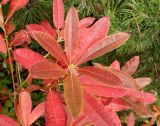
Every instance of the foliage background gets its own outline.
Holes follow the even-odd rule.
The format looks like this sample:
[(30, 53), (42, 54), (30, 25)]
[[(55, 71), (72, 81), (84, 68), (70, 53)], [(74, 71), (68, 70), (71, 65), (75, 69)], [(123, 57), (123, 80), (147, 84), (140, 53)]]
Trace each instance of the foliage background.
[[(152, 84), (146, 87), (145, 89), (156, 94), (159, 102), (160, 100), (160, 42), (160, 0), (64, 0), (66, 13), (70, 6), (74, 5), (78, 9), (80, 18), (91, 16), (98, 18), (105, 16), (109, 16), (111, 21), (110, 34), (115, 32), (122, 31), (129, 32), (132, 36), (126, 44), (112, 52), (105, 55), (92, 61), (93, 62), (97, 62), (101, 63), (105, 65), (109, 65), (113, 61), (116, 59), (120, 61), (121, 65), (132, 57), (136, 55), (140, 55), (141, 59), (140, 65), (138, 70), (134, 76), (138, 77), (143, 76), (150, 77), (153, 79)], [(30, 0), (27, 6), (16, 13), (13, 18), (13, 21), (17, 26), (16, 32), (17, 31), (25, 27), (26, 24), (34, 23), (38, 23), (42, 20), (49, 20), (53, 26), (52, 19), (52, 0)], [(11, 79), (8, 75), (8, 71), (7, 71), (2, 68), (7, 67), (3, 61), (5, 56), (1, 56), (0, 59), (0, 90), (5, 87), (9, 87), (10, 83), (11, 83)], [(13, 105), (10, 98), (5, 105), (3, 111), (10, 114), (12, 117), (13, 109), (12, 111)], [(37, 45), (37, 44), (33, 42), (30, 47), (36, 51), (40, 52), (42, 48)], [(7, 15), (8, 4), (3, 7), (4, 15)], [(34, 100), (39, 99), (39, 95), (37, 93), (33, 94)], [(160, 108), (160, 103), (158, 102), (157, 103)], [(0, 95), (1, 96), (2, 91)]]

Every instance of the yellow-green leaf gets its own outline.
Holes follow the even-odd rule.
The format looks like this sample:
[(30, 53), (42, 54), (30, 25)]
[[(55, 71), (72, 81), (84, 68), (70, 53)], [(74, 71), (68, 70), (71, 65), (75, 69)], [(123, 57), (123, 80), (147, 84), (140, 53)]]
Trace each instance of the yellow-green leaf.
[(78, 78), (71, 74), (69, 74), (64, 81), (64, 93), (65, 99), (67, 106), (67, 107), (74, 117), (76, 117), (81, 113), (83, 105), (83, 92), (82, 87)]

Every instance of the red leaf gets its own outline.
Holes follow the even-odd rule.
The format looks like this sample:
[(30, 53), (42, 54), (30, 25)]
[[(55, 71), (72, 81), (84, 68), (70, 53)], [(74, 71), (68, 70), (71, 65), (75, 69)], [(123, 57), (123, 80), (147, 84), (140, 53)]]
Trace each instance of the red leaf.
[(121, 110), (126, 110), (131, 109), (129, 107), (121, 104), (117, 104), (113, 102), (113, 103), (108, 104), (110, 105), (105, 106), (105, 109), (115, 111), (113, 112), (123, 111)]
[(95, 98), (85, 91), (84, 92), (84, 112), (90, 121), (97, 126), (121, 126), (120, 120), (119, 119), (117, 115), (112, 111), (105, 110), (104, 106), (101, 104), (97, 102)]
[(0, 26), (3, 30), (4, 28), (4, 20), (2, 10), (2, 5), (0, 3)]
[(7, 4), (9, 0), (2, 0), (1, 3), (1, 4), (5, 5), (3, 4)]
[(14, 108), (15, 108), (15, 113), (17, 117), (18, 121), (19, 119), (20, 124), (23, 124), (23, 121), (21, 115), (22, 112), (19, 105), (19, 102), (17, 101)]
[(85, 89), (93, 94), (100, 96), (107, 97), (112, 97), (116, 98), (118, 97), (129, 96), (127, 95), (132, 96), (136, 96), (134, 95), (138, 94), (138, 91), (132, 89), (126, 88), (121, 87), (109, 86), (99, 84), (95, 84), (89, 83), (91, 84), (84, 84), (83, 86)]
[(86, 75), (90, 77), (94, 78), (94, 79), (104, 83), (108, 85), (112, 85), (112, 86), (114, 85), (119, 86), (123, 86), (123, 84), (119, 78), (111, 72), (109, 70), (105, 70), (100, 68), (89, 66), (87, 67), (85, 67), (78, 69), (78, 72), (84, 75)]
[(86, 28), (84, 33), (84, 30), (82, 33), (84, 34), (80, 36), (82, 37), (79, 37), (79, 42), (76, 49), (74, 58), (74, 62), (75, 64), (81, 55), (86, 53), (86, 49), (95, 43), (96, 43), (100, 40), (104, 38), (107, 34), (108, 33), (110, 24), (109, 17), (104, 17), (102, 18), (96, 22), (93, 26), (87, 29)]
[(116, 98), (126, 96), (130, 96), (136, 98), (136, 100), (141, 102), (145, 104), (151, 104), (155, 102), (156, 100), (155, 96), (149, 93), (140, 92), (140, 91), (133, 89), (122, 87), (117, 86), (105, 85), (105, 84), (95, 80), (94, 79), (87, 76), (81, 76), (79, 77), (82, 84), (85, 89), (93, 94), (98, 95), (96, 96), (111, 97)]
[(129, 97), (125, 97), (121, 98), (121, 99), (123, 103), (123, 105), (129, 106), (132, 110), (136, 111), (140, 117), (144, 117), (147, 118), (152, 117), (152, 113), (153, 114), (150, 110), (148, 106), (140, 102), (136, 101), (136, 99)]
[(110, 67), (115, 69), (119, 71), (120, 71), (120, 63), (116, 60), (113, 62), (112, 63), (110, 66)]
[(93, 59), (103, 55), (106, 53), (107, 53), (115, 49), (123, 44), (128, 40), (130, 35), (129, 34), (120, 32), (121, 33), (117, 33), (110, 36), (106, 37), (98, 42), (90, 46), (81, 57), (82, 58), (78, 59), (77, 65), (81, 64)]
[(3, 37), (2, 36), (1, 34), (0, 37), (0, 52), (3, 52), (1, 53), (7, 54), (7, 47)]
[(71, 7), (67, 15), (65, 25), (64, 31), (65, 45), (65, 49), (70, 65), (71, 63), (72, 57), (74, 53), (78, 43), (78, 39), (79, 31), (78, 32), (79, 26), (79, 20), (77, 10), (73, 7)]
[(62, 28), (64, 24), (64, 5), (63, 0), (53, 0), (53, 19), (54, 25), (58, 30)]
[(96, 19), (92, 17), (89, 17), (85, 18), (81, 20), (80, 20), (79, 24), (79, 28), (86, 28), (93, 24), (93, 23), (95, 20)]
[(28, 122), (30, 115), (32, 107), (32, 103), (30, 95), (30, 93), (26, 91), (24, 91), (20, 93), (19, 98), (19, 103), (20, 113), (21, 111), (20, 115), (22, 119), (23, 123), (22, 125), (27, 126), (28, 124)]
[(63, 51), (59, 43), (55, 40), (53, 36), (50, 35), (50, 34), (43, 26), (35, 24), (29, 24), (31, 25), (27, 25), (27, 30), (34, 39), (47, 51), (58, 60), (65, 64), (66, 65), (68, 65), (68, 62), (66, 56)]
[(29, 0), (10, 0), (10, 4), (9, 11), (6, 21), (7, 23), (9, 19), (10, 21), (10, 19), (14, 14), (16, 11), (24, 7), (25, 7)]
[[(105, 106), (111, 103), (113, 99), (112, 97), (101, 97), (100, 100), (101, 103)], [(93, 94), (94, 94), (94, 93), (93, 92)]]
[(139, 92), (139, 95), (138, 93), (136, 97), (135, 97), (137, 101), (141, 102), (145, 104), (151, 104), (155, 102), (156, 102), (157, 99), (156, 98), (153, 94), (149, 93)]
[(138, 84), (139, 89), (143, 88), (151, 83), (152, 79), (151, 81), (151, 78), (145, 77), (140, 77), (142, 78), (137, 78), (135, 79), (137, 86)]
[(157, 125), (158, 126), (160, 126), (160, 120), (158, 120)]
[(33, 77), (30, 75), (28, 75), (28, 77), (26, 79), (27, 84), (30, 85), (32, 84)]
[(32, 85), (28, 86), (26, 90), (29, 92), (34, 92), (32, 91), (40, 90), (42, 88), (40, 86), (36, 85)]
[(15, 33), (15, 34), (12, 40), (11, 41), (10, 46), (16, 46), (21, 45), (26, 42), (30, 43), (31, 41), (31, 39), (28, 33), (24, 30), (20, 30), (19, 32)]
[[(157, 112), (155, 112), (150, 121), (150, 126), (154, 125), (156, 120), (158, 119), (159, 115), (159, 113)], [(158, 125), (157, 124), (157, 126), (158, 126)]]
[(127, 126), (134, 126), (135, 124), (135, 120), (134, 113), (132, 111), (129, 115), (128, 119), (127, 120)]
[(57, 84), (57, 80), (55, 79), (43, 79), (43, 84), (47, 86), (49, 83), (49, 85), (53, 85)]
[(90, 120), (85, 116), (83, 115), (85, 114), (81, 115), (69, 126), (85, 126), (85, 125), (90, 123)]
[(128, 74), (133, 75), (136, 71), (138, 67), (139, 63), (139, 56), (136, 56), (132, 58), (127, 62), (125, 64), (121, 69), (123, 72), (127, 72)]
[(89, 31), (89, 28), (79, 28), (79, 38), (82, 38), (84, 35), (85, 33), (87, 35)]
[(93, 63), (93, 66), (104, 69), (104, 66), (102, 64), (98, 63)]
[(37, 105), (30, 115), (29, 118), (28, 124), (29, 126), (34, 122), (41, 116), (45, 113), (45, 102), (40, 103), (38, 106)]
[(46, 126), (66, 126), (67, 120), (66, 115), (63, 104), (62, 105), (61, 100), (58, 94), (57, 93), (52, 91), (53, 92), (49, 92), (46, 99), (45, 109), (45, 113), (46, 115), (45, 114), (46, 120), (45, 118), (46, 124)]
[(87, 35), (87, 37), (85, 33), (84, 36), (79, 40), (80, 42), (78, 43), (83, 50), (84, 48), (84, 50), (95, 43), (102, 39), (108, 34), (110, 23), (109, 17), (105, 16), (107, 17), (104, 17), (98, 20), (89, 30)]
[(20, 125), (11, 118), (5, 115), (0, 115), (0, 125), (3, 126), (18, 126)]
[(133, 88), (133, 89), (137, 89), (138, 87), (136, 83), (136, 82), (133, 77), (128, 74), (121, 71), (118, 71), (114, 69), (107, 67), (104, 68), (104, 69), (115, 75), (120, 79), (123, 84), (124, 87)]
[(47, 31), (48, 29), (48, 31), (52, 37), (55, 37), (56, 35), (56, 33), (52, 27), (47, 20), (45, 20), (41, 22), (41, 24)]
[(117, 76), (121, 81), (123, 84), (122, 86), (131, 88), (138, 89), (139, 87), (136, 82), (134, 78), (130, 75), (125, 72), (120, 71), (115, 69), (114, 66), (111, 66), (111, 69), (110, 67), (106, 67), (98, 65), (99, 68), (106, 70)]
[(13, 53), (14, 58), (22, 65), (29, 70), (32, 66), (36, 64), (36, 63), (41, 61), (44, 60), (44, 57), (38, 53), (26, 48), (21, 48), (14, 50)]
[(15, 24), (12, 23), (10, 19), (5, 26), (6, 34), (9, 35), (14, 31), (16, 27)]
[(38, 62), (37, 64), (33, 65), (30, 71), (31, 75), (35, 78), (44, 79), (56, 79), (64, 77), (66, 75), (66, 71), (63, 69), (58, 65), (57, 64), (47, 60), (43, 60), (45, 61)]

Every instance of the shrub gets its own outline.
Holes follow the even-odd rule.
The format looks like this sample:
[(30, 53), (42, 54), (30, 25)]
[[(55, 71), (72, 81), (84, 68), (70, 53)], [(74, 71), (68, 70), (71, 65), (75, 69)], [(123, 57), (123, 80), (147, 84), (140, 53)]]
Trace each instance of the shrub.
[[(95, 19), (90, 17), (83, 19), (79, 21), (78, 14), (75, 8), (71, 6), (64, 23), (64, 7), (63, 0), (53, 0), (53, 19), (55, 30), (47, 21), (43, 21), (39, 24), (30, 24), (26, 26), (26, 30), (21, 30), (15, 34), (9, 44), (8, 39), (8, 35), (14, 30), (10, 20), (15, 11), (23, 7), (27, 4), (28, 0), (19, 1), (11, 0), (10, 5), (9, 13), (5, 22), (5, 24), (2, 19), (1, 27), (4, 31), (4, 35), (1, 36), (1, 41), (3, 45), (0, 52), (6, 53), (8, 49), (8, 53), (10, 64), (10, 69), (13, 81), (15, 113), (20, 124), (24, 126), (29, 126), (42, 115), (45, 114), (45, 120), (46, 126), (57, 126), (93, 124), (97, 126), (120, 126), (121, 124), (120, 120), (116, 112), (121, 110), (132, 109), (141, 117), (152, 117), (152, 112), (149, 110), (148, 105), (153, 103), (157, 100), (154, 95), (138, 90), (150, 82), (150, 78), (138, 78), (134, 79), (132, 76), (138, 67), (139, 61), (139, 57), (137, 56), (128, 61), (120, 70), (120, 66), (118, 62), (114, 62), (111, 66), (105, 67), (99, 64), (95, 64), (95, 66), (80, 66), (84, 63), (93, 59), (101, 56), (111, 51), (125, 43), (129, 39), (130, 35), (127, 33), (121, 32), (110, 35), (105, 35), (108, 33), (110, 24), (109, 17), (104, 17), (95, 22)], [(25, 81), (16, 87), (15, 84), (13, 67), (10, 48), (13, 48), (13, 58), (21, 65), (17, 65), (18, 69), (21, 66), (29, 71), (29, 74)], [(46, 100), (32, 110), (32, 102), (30, 94), (35, 90), (42, 90), (46, 96)], [(48, 53), (44, 56), (26, 47), (24, 49), (25, 42), (31, 43), (30, 36), (40, 44)], [(9, 117), (2, 114), (0, 116), (0, 124), (4, 126), (20, 125)], [(32, 84), (32, 80), (36, 78), (42, 80), (41, 86)], [(134, 119), (133, 113), (131, 113), (128, 120)], [(24, 85), (27, 81), (27, 85), (26, 89)], [(1, 13), (1, 20), (3, 17)]]

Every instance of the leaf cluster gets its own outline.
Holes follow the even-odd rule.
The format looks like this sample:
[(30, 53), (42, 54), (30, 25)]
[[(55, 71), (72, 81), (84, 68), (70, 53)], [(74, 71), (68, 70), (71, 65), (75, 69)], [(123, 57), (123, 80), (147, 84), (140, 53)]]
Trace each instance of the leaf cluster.
[[(16, 28), (15, 24), (11, 20), (15, 12), (26, 6), (28, 2), (35, 2), (37, 1), (19, 0), (10, 0), (8, 15), (4, 17), (1, 8), (0, 13), (0, 26), (3, 32), (0, 36), (1, 45), (0, 52), (8, 56), (9, 60), (10, 73), (12, 78), (13, 90), (12, 94), (14, 103), (14, 110), (18, 120), (18, 122), (3, 114), (0, 114), (0, 124), (6, 126), (12, 125), (17, 126), (20, 124), (23, 126), (31, 126), (40, 116), (45, 115), (45, 122), (46, 126), (56, 125), (54, 126), (79, 125), (84, 125), (86, 124), (98, 126), (104, 126), (108, 125), (112, 126), (121, 126), (121, 121), (117, 114), (117, 112), (124, 110), (130, 110), (135, 111), (138, 116), (142, 118), (152, 118), (150, 124), (155, 123), (155, 117), (149, 107), (149, 105), (155, 102), (156, 98), (153, 94), (142, 91), (142, 88), (151, 83), (151, 79), (147, 77), (133, 77), (139, 65), (139, 56), (135, 56), (129, 60), (121, 67), (119, 61), (114, 61), (110, 66), (104, 66), (96, 62), (93, 66), (83, 66), (82, 64), (94, 59), (100, 57), (124, 44), (129, 38), (131, 34), (124, 32), (119, 32), (109, 35), (110, 19), (107, 15), (96, 21), (95, 18), (89, 17), (79, 20), (78, 11), (73, 7), (70, 8), (65, 19), (64, 5), (63, 0), (53, 0), (53, 10), (52, 21), (54, 24), (54, 28), (46, 19), (37, 24), (29, 24), (23, 29), (16, 32), (9, 40), (8, 38), (15, 29)], [(43, 92), (45, 97), (44, 101), (35, 105), (33, 110), (31, 96), (32, 92), (37, 90)], [(34, 51), (28, 48), (32, 41), (33, 38), (47, 53), (44, 55)], [(124, 122), (128, 125), (134, 125), (135, 121), (134, 113), (130, 113), (128, 120)], [(25, 68), (28, 72), (28, 76), (25, 81), (21, 79), (21, 73)], [(34, 84), (33, 78), (41, 81), (39, 85)], [(3, 0), (0, 5), (4, 5), (9, 0)], [(15, 70), (12, 68), (14, 64)]]

